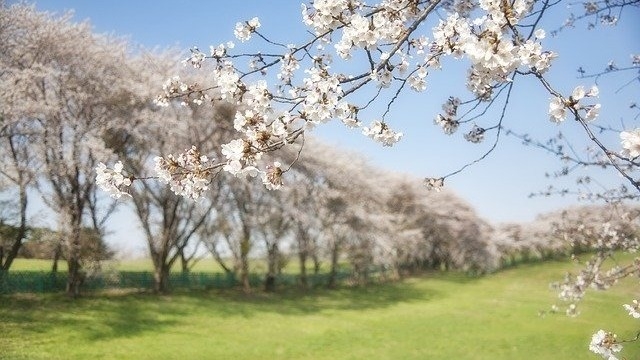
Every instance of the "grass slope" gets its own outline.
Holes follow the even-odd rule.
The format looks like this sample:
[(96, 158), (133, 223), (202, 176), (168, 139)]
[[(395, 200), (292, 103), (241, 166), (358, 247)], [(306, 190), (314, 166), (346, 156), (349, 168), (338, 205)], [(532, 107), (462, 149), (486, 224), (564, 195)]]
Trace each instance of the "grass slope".
[[(522, 266), (479, 279), (473, 279), (456, 274), (436, 274), (394, 283), (360, 288), (329, 291), (319, 290), (307, 295), (294, 291), (271, 295), (259, 293), (248, 295), (232, 292), (210, 292), (180, 293), (159, 297), (148, 294), (108, 295), (90, 295), (74, 302), (59, 295), (19, 295), (0, 297), (0, 358), (7, 359), (366, 359), (599, 359), (587, 349), (591, 334), (601, 328), (614, 330), (621, 336), (631, 337), (638, 330), (637, 321), (628, 316), (620, 305), (638, 296), (636, 280), (624, 283), (610, 291), (590, 294), (581, 306), (582, 315), (573, 319), (560, 315), (537, 316), (540, 310), (547, 309), (555, 300), (555, 293), (548, 288), (549, 282), (560, 278), (563, 272), (573, 266), (564, 262)], [(640, 358), (640, 344), (626, 344), (623, 355), (628, 359)]]

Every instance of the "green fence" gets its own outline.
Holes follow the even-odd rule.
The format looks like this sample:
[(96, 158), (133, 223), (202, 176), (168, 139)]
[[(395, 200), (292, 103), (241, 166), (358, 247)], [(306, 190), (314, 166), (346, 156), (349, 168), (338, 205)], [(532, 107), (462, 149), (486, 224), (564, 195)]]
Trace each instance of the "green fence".
[[(48, 272), (22, 271), (10, 272), (0, 273), (0, 293), (6, 294), (15, 293), (39, 293), (60, 292), (65, 290), (67, 277), (67, 273), (63, 272), (54, 273)], [(153, 289), (154, 277), (152, 272), (139, 272), (119, 271), (84, 277), (82, 285), (82, 290), (131, 289)], [(169, 280), (170, 289), (226, 289), (235, 287), (239, 285), (238, 279), (234, 274), (218, 273), (171, 273)], [(314, 287), (327, 285), (330, 277), (327, 273), (307, 275), (307, 283), (308, 287)], [(276, 277), (276, 286), (293, 286), (299, 283), (299, 276), (295, 274), (281, 274)], [(264, 283), (265, 274), (250, 274), (249, 281), (252, 287), (261, 287)], [(347, 272), (339, 272), (336, 279), (338, 283), (344, 283), (353, 279), (352, 274)], [(384, 272), (378, 271), (371, 271), (369, 280), (379, 280), (385, 276)]]

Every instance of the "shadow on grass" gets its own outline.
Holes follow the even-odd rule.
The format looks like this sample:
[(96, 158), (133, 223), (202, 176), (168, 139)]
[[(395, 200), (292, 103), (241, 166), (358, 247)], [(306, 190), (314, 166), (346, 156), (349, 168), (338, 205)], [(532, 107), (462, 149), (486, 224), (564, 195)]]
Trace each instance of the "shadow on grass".
[(5, 333), (7, 328), (14, 331), (12, 336), (19, 337), (20, 333), (68, 333), (67, 338), (77, 336), (90, 340), (130, 337), (140, 334), (168, 331), (192, 321), (195, 317), (208, 319), (238, 317), (247, 319), (267, 313), (291, 316), (304, 316), (320, 313), (333, 315), (341, 311), (363, 311), (386, 308), (404, 303), (425, 303), (450, 296), (450, 291), (438, 289), (430, 280), (464, 284), (476, 281), (481, 278), (454, 272), (430, 272), (414, 278), (408, 278), (402, 281), (351, 287), (343, 287), (331, 290), (322, 287), (304, 290), (293, 287), (283, 288), (274, 293), (264, 293), (260, 287), (247, 294), (238, 289), (228, 290), (178, 290), (168, 295), (160, 296), (145, 292), (121, 292), (89, 293), (77, 300), (72, 300), (60, 294), (0, 296), (0, 333)]
[(76, 300), (69, 299), (62, 295), (22, 295), (0, 296), (0, 332), (17, 337), (28, 332), (46, 334), (51, 332), (68, 333), (68, 337), (80, 336), (89, 340), (128, 337), (147, 332), (161, 332), (186, 322), (193, 316), (200, 318), (237, 317), (249, 318), (264, 313), (274, 313), (292, 316), (300, 316), (323, 312), (342, 311), (356, 311), (388, 307), (404, 302), (429, 301), (443, 295), (419, 282), (408, 280), (402, 282), (379, 284), (360, 287), (347, 287), (330, 290), (321, 288), (304, 291), (292, 288), (275, 293), (265, 293), (257, 289), (247, 295), (239, 290), (203, 290), (181, 291), (162, 296), (144, 293), (112, 294), (90, 294)]
[(322, 312), (375, 309), (388, 307), (401, 303), (430, 301), (442, 295), (436, 291), (423, 286), (417, 286), (416, 282), (408, 281), (380, 284), (357, 287), (343, 287), (331, 290), (323, 288), (304, 290), (293, 288), (285, 289), (275, 293), (266, 293), (257, 289), (248, 294), (242, 292), (238, 290), (230, 291), (203, 291), (196, 295), (191, 292), (192, 299), (203, 306), (215, 306), (215, 314), (219, 316), (236, 316), (249, 317), (265, 312), (296, 316)]
[(179, 316), (185, 313), (175, 306), (170, 311), (175, 315), (168, 317), (162, 316), (165, 311), (159, 303), (157, 298), (149, 295), (90, 295), (79, 299), (73, 300), (58, 294), (48, 295), (16, 295), (0, 297), (0, 333), (18, 335), (29, 333), (37, 333), (46, 334), (52, 332), (64, 334), (65, 333), (84, 336), (90, 339), (110, 337), (125, 337), (148, 331), (154, 331), (177, 324)]
[(462, 284), (473, 283), (483, 278), (486, 275), (471, 275), (464, 272), (458, 271), (428, 271), (423, 273), (418, 277), (425, 279), (433, 279), (438, 281), (453, 282), (451, 283)]

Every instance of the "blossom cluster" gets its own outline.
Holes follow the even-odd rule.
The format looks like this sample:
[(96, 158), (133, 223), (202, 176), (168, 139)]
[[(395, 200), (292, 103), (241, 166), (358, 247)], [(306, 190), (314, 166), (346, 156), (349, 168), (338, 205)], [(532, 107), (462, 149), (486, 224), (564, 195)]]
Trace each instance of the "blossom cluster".
[(125, 196), (129, 196), (131, 195), (124, 190), (132, 184), (131, 178), (125, 177), (122, 173), (123, 169), (123, 165), (121, 161), (117, 161), (113, 168), (114, 169), (108, 169), (104, 163), (100, 162), (95, 169), (97, 174), (95, 179), (98, 186), (104, 191), (110, 194), (110, 196), (117, 199), (124, 195)]
[(299, 94), (304, 96), (304, 100), (302, 104), (302, 113), (301, 117), (310, 125), (316, 125), (321, 123), (325, 123), (337, 115), (336, 110), (343, 93), (339, 77), (335, 74), (331, 74), (329, 66), (325, 64), (319, 59), (318, 65), (304, 71), (309, 75), (303, 80), (304, 90)]
[(385, 146), (391, 146), (399, 141), (404, 134), (400, 132), (395, 132), (388, 127), (384, 122), (379, 121), (375, 121), (368, 127), (364, 127), (362, 131), (364, 135), (365, 135), (379, 142)]
[(209, 180), (212, 170), (213, 160), (200, 153), (194, 145), (177, 156), (170, 154), (164, 158), (159, 156), (154, 159), (155, 165), (154, 169), (159, 180), (169, 185), (175, 194), (196, 200), (208, 189)]
[(456, 117), (458, 107), (460, 104), (460, 98), (450, 97), (447, 101), (442, 107), (444, 113), (438, 114), (434, 120), (434, 123), (440, 126), (444, 132), (444, 133), (449, 135), (454, 133), (458, 128), (460, 124)]
[(605, 290), (617, 283), (620, 278), (628, 275), (622, 268), (615, 266), (606, 270), (601, 269), (602, 263), (601, 259), (596, 257), (596, 259), (589, 261), (582, 270), (575, 275), (569, 273), (565, 275), (564, 281), (558, 286), (560, 291), (558, 295), (561, 300), (570, 302), (574, 304), (582, 299), (589, 288), (601, 290)]
[(550, 120), (556, 123), (563, 122), (566, 118), (566, 113), (569, 109), (577, 115), (584, 111), (584, 119), (588, 121), (594, 120), (598, 116), (601, 105), (599, 103), (586, 105), (580, 102), (585, 98), (597, 97), (599, 93), (598, 88), (594, 85), (586, 92), (583, 86), (578, 86), (573, 90), (572, 94), (568, 99), (558, 96), (553, 97), (549, 106), (549, 111)]
[(444, 179), (442, 178), (425, 178), (423, 182), (424, 186), (429, 190), (433, 190), (437, 192), (441, 191), (443, 186), (444, 186)]
[[(354, 50), (361, 49), (369, 51), (377, 50), (380, 55), (377, 65), (373, 67), (368, 77), (382, 88), (389, 88), (395, 79), (404, 79), (414, 91), (426, 90), (426, 78), (429, 67), (439, 68), (442, 54), (468, 58), (471, 62), (467, 85), (480, 99), (489, 100), (496, 84), (508, 82), (511, 73), (521, 68), (543, 74), (556, 56), (553, 52), (542, 50), (541, 40), (545, 38), (545, 30), (537, 29), (533, 38), (525, 39), (511, 28), (530, 12), (533, 2), (528, 0), (519, 0), (512, 3), (490, 0), (481, 1), (480, 6), (486, 14), (476, 19), (469, 19), (454, 13), (438, 24), (433, 30), (433, 38), (431, 42), (424, 36), (405, 38), (409, 25), (427, 11), (404, 1), (384, 1), (376, 7), (374, 11), (367, 12), (370, 8), (360, 1), (340, 0), (314, 1), (310, 7), (303, 5), (303, 21), (314, 30), (315, 34), (320, 35), (341, 30), (339, 41), (334, 42), (336, 53), (343, 59), (350, 59)], [(435, 119), (435, 123), (441, 126), (448, 135), (455, 132), (460, 123), (451, 113), (444, 112)], [(479, 127), (471, 130), (466, 137), (469, 141), (478, 142), (482, 140), (484, 131)], [(406, 40), (410, 45), (407, 50), (396, 48), (389, 49), (385, 44), (395, 44)], [(410, 66), (409, 60), (417, 60), (416, 67), (406, 78), (402, 76)], [(416, 55), (426, 55), (422, 58), (412, 56), (408, 51), (414, 50)], [(364, 131), (365, 135), (370, 136), (371, 131)]]
[(632, 305), (627, 304), (623, 304), (623, 308), (629, 312), (629, 315), (636, 319), (640, 319), (640, 304), (637, 299), (632, 300)]
[(615, 360), (619, 359), (614, 355), (622, 350), (622, 346), (617, 340), (617, 336), (611, 332), (607, 332), (601, 329), (594, 334), (589, 345), (589, 350), (595, 353), (601, 355), (605, 359), (611, 360)]
[(640, 127), (631, 131), (622, 131), (620, 134), (621, 142), (623, 150), (621, 151), (622, 155), (632, 158), (637, 158), (640, 154)]
[[(200, 106), (206, 100), (210, 99), (207, 93), (197, 84), (187, 84), (181, 80), (180, 76), (175, 76), (163, 83), (163, 93), (154, 99), (154, 104), (160, 107), (168, 107), (172, 99), (181, 99), (181, 105), (185, 106), (190, 102)], [(193, 63), (198, 61), (201, 62), (205, 59), (199, 55), (195, 55), (195, 59), (193, 56), (185, 61), (185, 63), (189, 62), (196, 66), (200, 66), (199, 63)]]
[(312, 27), (317, 35), (319, 35), (335, 29), (345, 23), (346, 18), (363, 4), (357, 0), (322, 0), (320, 1), (314, 1), (311, 10), (306, 4), (302, 4), (302, 17), (303, 21), (307, 26)]
[(276, 161), (271, 165), (266, 165), (266, 171), (263, 173), (262, 178), (263, 183), (268, 190), (277, 190), (281, 188), (283, 184), (282, 177), (284, 172), (282, 168), (282, 164)]
[[(618, 358), (615, 354), (620, 352), (623, 348), (622, 343), (617, 339), (617, 335), (611, 332), (608, 332), (601, 329), (592, 335), (591, 341), (589, 345), (589, 350), (600, 355), (605, 359), (610, 360), (617, 360)], [(640, 303), (635, 298), (632, 303), (634, 305), (624, 304), (623, 308), (629, 312), (629, 315), (636, 319), (640, 319)]]
[(280, 67), (280, 71), (277, 76), (278, 80), (279, 80), (286, 85), (292, 85), (292, 80), (296, 71), (300, 68), (300, 64), (298, 60), (292, 52), (287, 52), (289, 53), (284, 54), (281, 63)]
[[(379, 44), (397, 42), (405, 33), (407, 22), (414, 20), (419, 13), (415, 7), (407, 6), (401, 1), (383, 1), (379, 6), (377, 11), (370, 14), (363, 14), (359, 12), (353, 12), (343, 17), (349, 25), (343, 29), (341, 39), (335, 43), (335, 50), (342, 59), (350, 59), (352, 51), (356, 49), (363, 49), (372, 50), (378, 48)], [(381, 58), (388, 57), (389, 54), (382, 54)]]
[(244, 23), (238, 22), (235, 26), (234, 34), (240, 41), (244, 42), (250, 40), (252, 33), (256, 31), (261, 25), (259, 20), (256, 16), (250, 20)]
[(190, 49), (191, 55), (191, 56), (183, 61), (183, 65), (190, 65), (194, 67), (195, 68), (201, 68), (202, 64), (206, 58), (206, 54), (204, 52), (200, 51), (198, 47), (194, 47)]
[(480, 99), (487, 100), (491, 98), (495, 84), (507, 82), (511, 73), (520, 68), (543, 74), (550, 66), (556, 54), (549, 51), (543, 51), (540, 41), (546, 36), (541, 28), (536, 31), (534, 39), (523, 39), (516, 33), (509, 32), (512, 26), (517, 25), (520, 20), (529, 13), (533, 2), (528, 0), (517, 0), (512, 3), (492, 0), (484, 0), (479, 2), (481, 8), (486, 12), (484, 16), (474, 19), (463, 18), (457, 13), (451, 14), (446, 20), (442, 20), (433, 30), (434, 41), (431, 46), (432, 52), (442, 54), (468, 58), (472, 64), (468, 74), (467, 87)]
[(418, 66), (414, 74), (407, 79), (408, 83), (413, 90), (419, 92), (426, 90), (427, 86), (426, 77), (428, 74), (427, 68), (423, 66)]
[(479, 143), (483, 141), (484, 139), (485, 129), (480, 127), (476, 125), (474, 125), (470, 131), (464, 135), (465, 140), (466, 140), (472, 143)]

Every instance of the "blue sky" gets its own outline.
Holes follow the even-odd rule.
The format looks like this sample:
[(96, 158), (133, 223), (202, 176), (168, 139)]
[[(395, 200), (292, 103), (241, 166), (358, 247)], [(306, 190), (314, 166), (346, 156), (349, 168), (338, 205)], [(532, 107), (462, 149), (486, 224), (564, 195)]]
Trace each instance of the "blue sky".
[[(165, 1), (126, 1), (122, 0), (100, 1), (59, 0), (55, 1), (36, 1), (37, 9), (59, 12), (74, 10), (76, 20), (89, 20), (97, 33), (108, 33), (128, 38), (131, 43), (150, 48), (176, 46), (185, 50), (194, 45), (204, 49), (233, 39), (233, 29), (236, 22), (259, 16), (262, 24), (261, 32), (283, 43), (293, 43), (305, 38), (305, 29), (300, 20), (300, 3), (296, 1)], [(462, 134), (452, 137), (445, 136), (433, 123), (433, 118), (449, 95), (468, 97), (464, 84), (467, 63), (463, 61), (444, 62), (444, 71), (430, 73), (427, 92), (408, 96), (396, 105), (393, 115), (386, 119), (393, 127), (405, 133), (404, 140), (391, 149), (379, 146), (353, 130), (333, 123), (319, 128), (314, 133), (326, 141), (363, 152), (373, 163), (388, 169), (414, 174), (420, 177), (444, 175), (482, 154), (489, 144), (473, 145), (461, 140)], [(551, 183), (543, 174), (559, 169), (560, 163), (556, 158), (540, 150), (523, 146), (514, 137), (503, 137), (496, 151), (483, 162), (448, 180), (447, 185), (477, 209), (479, 215), (493, 222), (532, 220), (538, 213), (556, 209), (576, 202), (575, 197), (528, 198), (529, 193), (545, 189)], [(593, 71), (603, 69), (609, 60), (628, 65), (632, 53), (640, 53), (640, 11), (633, 9), (625, 14), (617, 27), (587, 31), (585, 23), (578, 23), (575, 29), (569, 29), (556, 38), (548, 38), (543, 41), (544, 47), (560, 54), (548, 76), (560, 91), (568, 93), (577, 85), (592, 86), (593, 80), (576, 79), (578, 65)], [(558, 126), (548, 120), (547, 112), (549, 97), (535, 81), (529, 80), (517, 85), (504, 124), (509, 128), (544, 140), (560, 131), (579, 140), (575, 143), (577, 150), (585, 147), (584, 136), (576, 124), (568, 121)], [(623, 118), (627, 128), (638, 126), (628, 109), (629, 102), (639, 100), (640, 84), (635, 83), (618, 93), (613, 93), (634, 74), (600, 78), (602, 110), (600, 120), (618, 126)], [(542, 26), (548, 31), (560, 25), (570, 9), (565, 5), (559, 5), (558, 11)], [(619, 181), (616, 175), (597, 176), (603, 184), (612, 184)], [(604, 139), (614, 145), (618, 139), (612, 134)]]

